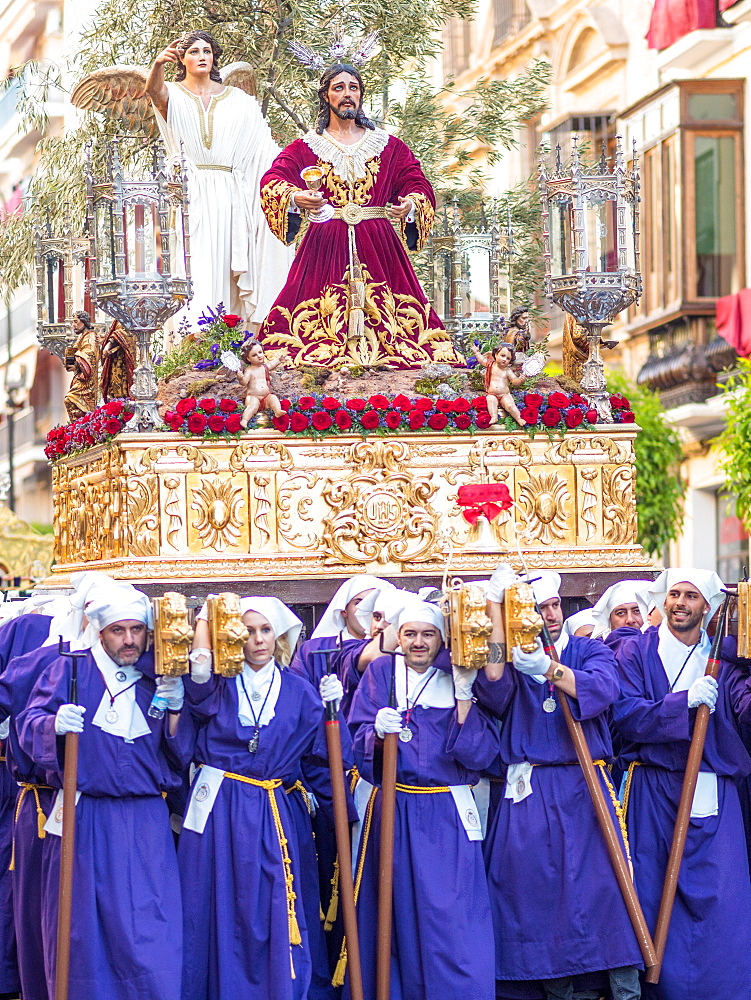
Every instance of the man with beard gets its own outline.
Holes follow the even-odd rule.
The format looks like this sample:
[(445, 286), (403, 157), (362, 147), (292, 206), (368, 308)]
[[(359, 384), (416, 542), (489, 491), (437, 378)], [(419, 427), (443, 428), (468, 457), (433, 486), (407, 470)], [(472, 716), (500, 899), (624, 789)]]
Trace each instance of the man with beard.
[[(183, 699), (182, 679), (161, 677), (155, 683), (153, 656), (146, 648), (152, 608), (147, 597), (128, 584), (113, 584), (86, 607), (86, 615), (99, 637), (82, 658), (78, 671), (78, 704), (69, 703), (71, 658), (58, 656), (44, 669), (17, 721), (19, 746), (48, 777), (49, 784), (62, 789), (65, 760), (65, 733), (80, 732), (78, 764), (71, 942), (70, 997), (110, 997), (119, 1000), (179, 1000), (182, 956), (182, 920), (176, 852), (163, 793), (180, 784), (180, 774), (171, 768), (167, 752), (169, 736), (174, 733)], [(49, 995), (54, 996), (58, 886), (55, 878), (49, 877), (42, 921)], [(62, 796), (60, 792), (45, 826), (42, 870), (57, 871), (60, 865)], [(170, 712), (159, 719), (148, 714), (156, 690), (165, 698)]]
[(622, 742), (622, 762), (629, 767), (624, 800), (636, 885), (648, 926), (655, 926), (697, 708), (706, 703), (711, 713), (659, 984), (644, 986), (646, 1000), (728, 1000), (751, 995), (751, 887), (738, 785), (751, 771), (751, 761), (739, 733), (739, 723), (748, 724), (750, 697), (747, 664), (736, 661), (734, 638), (724, 639), (718, 680), (704, 676), (711, 644), (705, 629), (722, 600), (722, 582), (714, 572), (695, 569), (666, 569), (649, 589), (657, 607), (666, 615), (660, 626), (624, 643), (616, 654), (621, 676), (621, 694), (613, 710), (613, 725)]
[(304, 363), (331, 366), (334, 362), (408, 369), (432, 362), (463, 363), (421, 288), (406, 252), (422, 250), (432, 229), (435, 202), (433, 190), (414, 155), (404, 143), (372, 123), (361, 110), (365, 87), (359, 72), (351, 65), (336, 63), (322, 75), (319, 90), (319, 114), (316, 128), (285, 148), (261, 180), (261, 203), (272, 232), (286, 244), (302, 233), (301, 243), (286, 283), (258, 334), (266, 350), (286, 348), (297, 365)]

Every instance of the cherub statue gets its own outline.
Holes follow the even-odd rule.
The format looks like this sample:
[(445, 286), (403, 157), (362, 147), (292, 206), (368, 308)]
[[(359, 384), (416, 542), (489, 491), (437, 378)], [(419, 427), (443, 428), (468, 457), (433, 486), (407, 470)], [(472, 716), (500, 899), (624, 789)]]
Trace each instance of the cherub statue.
[(274, 416), (281, 416), (283, 412), (279, 398), (273, 393), (271, 383), (271, 373), (279, 367), (285, 359), (286, 355), (281, 353), (273, 362), (266, 362), (263, 348), (258, 340), (251, 338), (241, 348), (241, 357), (246, 367), (237, 373), (239, 383), (245, 390), (245, 407), (242, 417), (242, 426), (247, 427), (251, 419), (261, 410), (270, 410)]
[(71, 422), (95, 409), (97, 404), (97, 384), (98, 354), (97, 336), (88, 311), (79, 311), (74, 314), (72, 325), (76, 338), (65, 354), (65, 365), (68, 370), (73, 372), (73, 378), (68, 392), (63, 399)]
[(487, 403), (492, 425), (497, 424), (499, 416), (499, 407), (507, 413), (521, 426), (525, 426), (526, 422), (521, 416), (511, 393), (511, 386), (521, 385), (525, 380), (525, 375), (515, 375), (512, 368), (515, 356), (512, 345), (505, 343), (498, 344), (489, 354), (480, 353), (478, 341), (474, 341), (474, 355), (485, 368), (485, 386)]
[[(237, 62), (219, 70), (222, 48), (208, 32), (190, 30), (157, 55), (152, 68), (120, 65), (98, 69), (79, 82), (70, 98), (76, 107), (103, 113), (128, 133), (146, 133), (151, 138), (161, 133), (169, 157), (175, 164), (185, 162), (188, 174), (193, 292), (192, 303), (173, 320), (175, 327), (184, 316), (194, 325), (205, 310), (222, 301), (229, 312), (240, 314), (245, 322), (261, 323), (285, 282), (293, 254), (272, 235), (260, 207), (260, 179), (279, 152), (257, 100), (255, 73), (249, 63)], [(175, 82), (165, 82), (165, 66), (175, 65)]]

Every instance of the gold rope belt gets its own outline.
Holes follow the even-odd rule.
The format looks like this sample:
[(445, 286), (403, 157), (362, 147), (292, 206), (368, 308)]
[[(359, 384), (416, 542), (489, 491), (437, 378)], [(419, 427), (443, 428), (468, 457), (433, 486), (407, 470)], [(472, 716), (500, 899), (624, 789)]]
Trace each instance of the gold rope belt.
[(309, 815), (312, 815), (312, 809), (308, 791), (299, 779), (294, 784), (285, 790), (285, 794), (289, 795), (291, 793), (295, 791), (300, 792), (307, 809)]
[(444, 786), (427, 787), (423, 786), (414, 786), (396, 783), (396, 791), (414, 794), (428, 794), (445, 793), (450, 792), (450, 786)]
[(349, 202), (342, 207), (335, 208), (332, 218), (337, 219), (341, 219), (351, 226), (357, 225), (359, 222), (376, 219), (388, 218), (386, 207), (380, 206), (361, 206), (353, 202)]
[[(46, 817), (41, 807), (39, 795), (39, 790), (53, 790), (51, 786), (39, 785), (32, 783), (18, 782), (21, 790), (18, 796), (14, 817), (14, 823), (17, 823), (24, 800), (30, 791), (33, 795), (35, 800), (37, 815), (37, 834), (39, 839), (45, 839), (46, 835), (44, 828), (46, 821)], [(12, 847), (12, 854), (9, 869), (11, 871), (15, 870), (15, 830), (14, 833)]]
[(232, 166), (217, 164), (194, 164), (197, 170), (216, 170), (228, 172), (232, 173), (233, 169)]
[(248, 777), (229, 772), (224, 772), (224, 777), (261, 788), (267, 792), (268, 797), (272, 812), (279, 843), (285, 877), (290, 947), (290, 959), (291, 977), (296, 979), (291, 949), (293, 945), (301, 945), (302, 941), (295, 910), (296, 893), (294, 892), (291, 862), (287, 847), (288, 843), (275, 794), (275, 790), (282, 785), (282, 779), (269, 779), (261, 780)]

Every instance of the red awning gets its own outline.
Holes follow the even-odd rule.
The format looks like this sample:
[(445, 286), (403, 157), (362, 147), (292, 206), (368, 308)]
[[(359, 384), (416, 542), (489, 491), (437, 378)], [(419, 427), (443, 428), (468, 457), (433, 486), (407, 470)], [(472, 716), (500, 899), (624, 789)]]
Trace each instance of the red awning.
[(744, 289), (739, 293), (719, 298), (716, 303), (716, 321), (717, 333), (727, 341), (741, 358), (751, 356), (751, 289)]
[(716, 28), (716, 0), (655, 0), (647, 36), (648, 48), (665, 49), (693, 30), (712, 28)]

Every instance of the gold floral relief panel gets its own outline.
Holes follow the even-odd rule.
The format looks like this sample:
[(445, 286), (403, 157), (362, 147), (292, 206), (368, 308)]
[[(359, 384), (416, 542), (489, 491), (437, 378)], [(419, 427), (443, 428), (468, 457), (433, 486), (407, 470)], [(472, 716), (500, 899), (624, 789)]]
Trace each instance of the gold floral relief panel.
[(602, 508), (602, 485), (601, 476), (602, 466), (596, 465), (582, 465), (576, 467), (576, 479), (577, 489), (576, 502), (578, 535), (577, 544), (586, 546), (603, 544)]
[(249, 548), (247, 476), (240, 473), (234, 475), (190, 473), (187, 477), (187, 496), (186, 511), (188, 523), (188, 545), (191, 553), (215, 554), (248, 552)]
[(160, 532), (161, 552), (166, 555), (189, 552), (188, 531), (188, 512), (186, 508), (187, 477), (177, 472), (170, 472), (159, 476), (160, 503)]
[(575, 507), (575, 471), (573, 467), (534, 466), (528, 469), (518, 467), (514, 470), (515, 496), (517, 507), (516, 524), (523, 544), (531, 547), (572, 545), (576, 543), (576, 532), (577, 514)]

